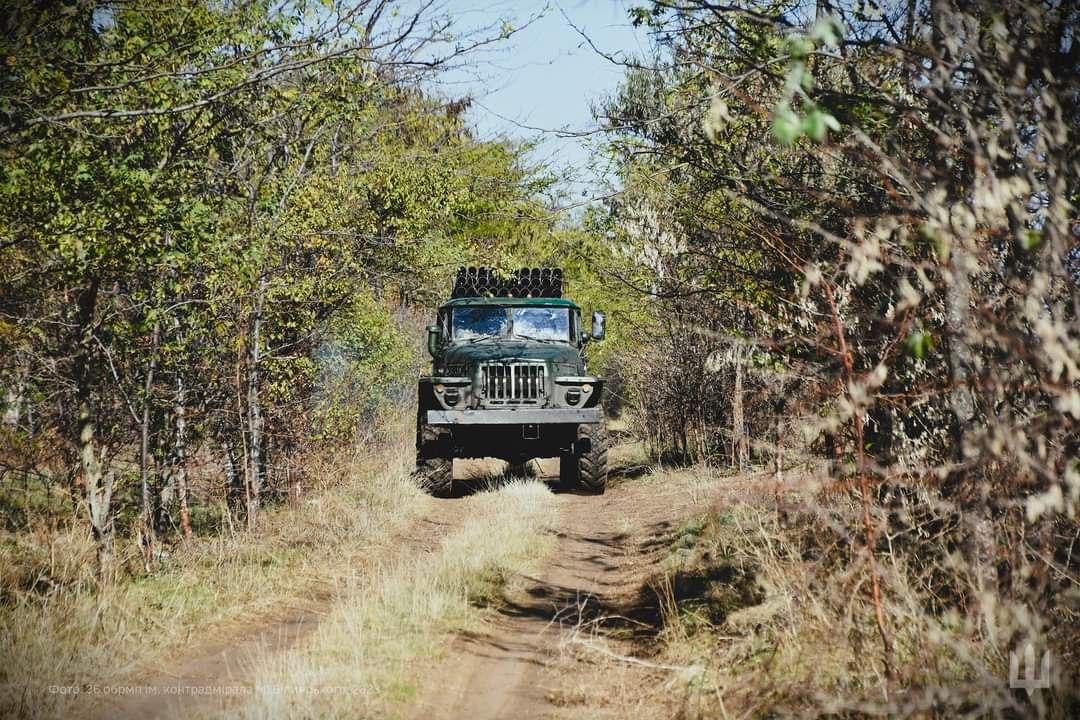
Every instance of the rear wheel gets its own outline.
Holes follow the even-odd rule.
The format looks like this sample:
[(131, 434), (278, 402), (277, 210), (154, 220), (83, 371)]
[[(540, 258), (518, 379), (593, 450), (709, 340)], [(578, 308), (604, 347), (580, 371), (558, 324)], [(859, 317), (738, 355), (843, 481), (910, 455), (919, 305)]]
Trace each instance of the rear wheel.
[(596, 424), (583, 424), (578, 426), (575, 447), (576, 454), (563, 454), (560, 458), (560, 478), (564, 485), (576, 487), (593, 494), (601, 494), (605, 491), (608, 475), (607, 457), (608, 449), (608, 438), (605, 424), (601, 422)]
[(449, 497), (452, 491), (453, 479), (453, 462), (449, 446), (449, 433), (447, 429), (434, 427), (423, 423), (418, 423), (416, 466), (413, 475), (416, 482), (423, 490), (436, 497)]

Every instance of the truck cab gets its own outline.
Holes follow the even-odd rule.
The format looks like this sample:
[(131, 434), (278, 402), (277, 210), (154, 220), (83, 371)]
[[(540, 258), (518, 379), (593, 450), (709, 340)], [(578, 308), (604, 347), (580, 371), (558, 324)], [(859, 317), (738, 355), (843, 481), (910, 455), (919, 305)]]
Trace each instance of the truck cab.
[(419, 378), (418, 394), (416, 478), (425, 489), (438, 496), (452, 492), (452, 459), (494, 457), (510, 462), (513, 472), (524, 474), (525, 463), (534, 458), (559, 456), (561, 482), (592, 492), (603, 492), (607, 477), (607, 441), (601, 402), (604, 380), (587, 372), (585, 346), (604, 337), (604, 314), (594, 312), (590, 330), (583, 327), (581, 307), (563, 297), (520, 297), (511, 292), (501, 295), (455, 297), (438, 307), (437, 323), (428, 327), (428, 349), (433, 358), (431, 374)]

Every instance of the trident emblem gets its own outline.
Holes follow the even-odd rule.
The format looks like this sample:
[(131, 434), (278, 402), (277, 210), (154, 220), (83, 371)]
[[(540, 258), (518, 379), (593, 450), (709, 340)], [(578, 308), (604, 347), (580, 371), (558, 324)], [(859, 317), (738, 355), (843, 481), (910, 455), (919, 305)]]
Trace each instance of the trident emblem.
[(1010, 688), (1026, 690), (1029, 696), (1037, 689), (1045, 689), (1050, 687), (1051, 654), (1049, 650), (1044, 652), (1041, 659), (1041, 671), (1036, 675), (1035, 654), (1035, 647), (1030, 641), (1024, 645), (1024, 673), (1021, 677), (1020, 668), (1020, 655), (1016, 650), (1010, 651), (1010, 660), (1009, 683)]

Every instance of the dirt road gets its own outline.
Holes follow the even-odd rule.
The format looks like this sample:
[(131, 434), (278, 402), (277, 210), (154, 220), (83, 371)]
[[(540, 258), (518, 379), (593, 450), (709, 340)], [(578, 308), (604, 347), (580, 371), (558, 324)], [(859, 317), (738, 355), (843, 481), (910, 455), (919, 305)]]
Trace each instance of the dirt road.
[[(306, 587), (304, 596), (280, 604), (274, 612), (241, 619), (228, 627), (215, 627), (211, 637), (185, 650), (183, 662), (166, 670), (155, 668), (146, 670), (134, 680), (116, 687), (135, 691), (89, 697), (78, 715), (94, 720), (115, 720), (119, 718), (170, 720), (174, 718), (211, 717), (229, 714), (237, 708), (237, 700), (254, 689), (257, 667), (268, 658), (281, 657), (308, 639), (337, 601), (337, 592), (332, 581), (325, 580)], [(464, 522), (467, 504), (439, 505), (432, 502), (430, 511), (420, 516), (403, 532), (388, 539), (386, 549), (373, 552), (388, 564), (398, 558), (432, 552), (452, 532)], [(224, 695), (203, 694), (203, 688), (228, 689)]]
[[(633, 657), (642, 640), (657, 629), (659, 618), (656, 597), (647, 584), (665, 547), (663, 540), (682, 520), (716, 502), (715, 490), (683, 480), (670, 483), (616, 477), (607, 493), (601, 496), (559, 494), (561, 525), (556, 549), (540, 572), (533, 576), (518, 578), (509, 588), (504, 604), (496, 609), (485, 633), (457, 637), (448, 656), (431, 671), (429, 689), (412, 716), (442, 720), (481, 720), (485, 718), (526, 718), (620, 716), (626, 708), (615, 698), (604, 696), (634, 685), (636, 701), (649, 697), (641, 685), (663, 683), (665, 672)], [(545, 473), (554, 471), (545, 464)]]
[[(628, 711), (623, 701), (634, 698), (636, 716), (666, 715), (654, 702), (648, 713), (639, 705), (650, 698), (641, 688), (661, 684), (670, 676), (634, 658), (658, 626), (659, 611), (647, 581), (655, 575), (657, 561), (667, 550), (666, 537), (685, 518), (717, 502), (716, 484), (698, 482), (692, 475), (665, 475), (662, 480), (632, 477), (648, 468), (626, 468), (625, 462), (604, 496), (557, 493), (559, 523), (556, 547), (535, 575), (514, 578), (497, 607), (487, 609), (483, 632), (455, 637), (446, 656), (426, 669), (420, 700), (401, 710), (406, 717), (473, 720), (504, 718), (620, 717)], [(255, 659), (282, 654), (306, 640), (335, 601), (333, 592), (312, 593), (305, 602), (282, 608), (275, 617), (254, 619), (244, 628), (243, 641), (224, 636), (188, 653), (186, 662), (164, 674), (152, 675), (140, 683), (157, 691), (149, 696), (114, 697), (87, 708), (92, 717), (141, 717), (215, 716), (235, 707), (227, 698), (169, 697), (168, 688), (228, 684), (242, 689), (253, 686)], [(458, 498), (429, 501), (423, 514), (395, 543), (395, 556), (432, 552), (467, 521), (474, 498), (470, 491), (496, 481), (491, 463), (464, 463), (463, 491)], [(553, 485), (558, 461), (539, 464), (541, 478)]]

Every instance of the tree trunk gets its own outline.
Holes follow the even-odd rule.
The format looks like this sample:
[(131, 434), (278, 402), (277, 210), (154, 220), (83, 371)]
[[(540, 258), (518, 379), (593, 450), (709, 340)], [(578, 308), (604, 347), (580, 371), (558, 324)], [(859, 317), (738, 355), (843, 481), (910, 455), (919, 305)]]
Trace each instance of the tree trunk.
[(113, 521), (111, 503), (114, 478), (112, 472), (105, 471), (102, 457), (97, 446), (94, 413), (89, 400), (81, 400), (79, 406), (79, 417), (78, 422), (80, 462), (86, 491), (88, 512), (94, 538), (98, 546), (98, 564), (99, 578), (106, 583), (111, 575), (113, 531)]
[(783, 395), (783, 380), (780, 384), (780, 391), (772, 403), (773, 427), (773, 475), (774, 485), (773, 489), (777, 512), (777, 517), (782, 527), (789, 527), (792, 517), (791, 513), (783, 486), (784, 479), (783, 474), (784, 452), (783, 419), (786, 404)]
[(175, 429), (173, 456), (170, 465), (175, 478), (175, 485), (179, 498), (180, 525), (185, 541), (189, 541), (192, 535), (188, 502), (188, 491), (186, 473), (186, 418), (185, 391), (182, 375), (177, 375), (177, 387), (173, 410)]
[(104, 453), (98, 446), (96, 417), (95, 376), (94, 324), (99, 283), (96, 278), (78, 295), (78, 352), (75, 359), (74, 370), (78, 408), (78, 419), (76, 424), (79, 459), (87, 500), (87, 508), (93, 536), (97, 544), (98, 574), (101, 583), (109, 582), (112, 570), (113, 532), (112, 496), (114, 475), (105, 468)]
[[(173, 504), (177, 494), (175, 482), (175, 475), (170, 468), (171, 458), (171, 448), (161, 447), (166, 443), (162, 442), (155, 453), (158, 460), (158, 465), (161, 470), (158, 476), (158, 484), (153, 499), (155, 504), (153, 513), (155, 532), (162, 535), (175, 527), (172, 515)], [(170, 430), (169, 419), (169, 413), (162, 411), (158, 411), (154, 422), (155, 428), (154, 433), (163, 438), (167, 436)]]
[(949, 396), (949, 401), (954, 423), (954, 460), (959, 463), (963, 461), (965, 439), (974, 422), (976, 415), (974, 398), (969, 385), (970, 374), (973, 367), (974, 353), (966, 337), (967, 328), (970, 321), (971, 285), (966, 266), (967, 250), (956, 246), (953, 250), (952, 279), (947, 288), (946, 317), (949, 334), (948, 348), (949, 354), (949, 366), (952, 389)]
[(27, 380), (27, 369), (20, 352), (16, 352), (15, 363), (17, 367), (16, 374), (11, 385), (5, 387), (3, 403), (3, 425), (9, 428), (14, 429), (18, 427), (21, 419), (21, 410), (25, 400), (25, 392)]
[[(993, 518), (990, 493), (984, 477), (972, 477), (965, 468), (967, 439), (981, 422), (972, 383), (972, 373), (978, 373), (978, 355), (968, 335), (972, 322), (971, 314), (972, 298), (971, 273), (979, 271), (970, 248), (971, 238), (962, 223), (952, 229), (948, 260), (950, 271), (946, 287), (946, 347), (951, 389), (948, 398), (952, 419), (954, 469), (952, 483), (974, 505), (972, 527), (965, 552), (976, 576), (976, 585), (980, 596), (997, 594), (996, 559), (999, 551), (993, 535)], [(943, 58), (942, 67), (934, 81), (944, 107), (950, 102), (953, 87), (947, 66), (952, 58), (946, 39), (951, 29), (952, 16), (950, 5), (940, 0), (931, 2), (934, 50)], [(974, 178), (974, 169), (969, 166), (952, 167), (949, 162), (950, 149), (939, 144), (936, 150), (939, 167), (949, 169), (945, 178), (946, 202), (951, 208), (965, 201), (964, 197)], [(983, 613), (988, 631), (994, 633), (993, 620), (988, 613)], [(936, 116), (934, 121), (941, 127), (945, 120)]]
[[(951, 484), (977, 503), (976, 516), (966, 554), (974, 566), (980, 590), (992, 590), (997, 583), (991, 562), (984, 562), (996, 555), (991, 533), (984, 533), (980, 528), (989, 527), (991, 520), (985, 489), (976, 487), (977, 479), (968, 476), (965, 467), (967, 438), (978, 423), (978, 411), (970, 377), (977, 371), (977, 356), (968, 335), (972, 303), (971, 272), (976, 270), (974, 257), (969, 248), (969, 230), (960, 223), (944, 232), (951, 232), (947, 260), (950, 272), (946, 277), (946, 355), (950, 377), (949, 408), (952, 416), (953, 460), (956, 466), (952, 471)], [(933, 0), (930, 4), (933, 49), (942, 59), (930, 77), (939, 98), (938, 107), (931, 116), (942, 131), (946, 130), (943, 109), (952, 102), (953, 85), (950, 65), (953, 60), (947, 39), (953, 31), (954, 20), (951, 5), (943, 0)], [(964, 202), (974, 176), (974, 168), (956, 165), (950, 156), (951, 149), (940, 142), (935, 147), (935, 164), (945, 174), (940, 183), (946, 192), (944, 201), (950, 209)]]
[(232, 443), (227, 439), (222, 439), (221, 446), (223, 457), (223, 470), (226, 481), (227, 504), (230, 510), (235, 510), (244, 504), (244, 484), (242, 475), (237, 471), (237, 461)]
[(734, 388), (732, 402), (732, 466), (737, 467), (740, 472), (744, 472), (749, 464), (749, 452), (744, 413), (744, 392), (743, 388), (745, 364), (748, 353), (744, 354), (741, 348), (736, 346), (733, 353), (735, 372)]
[(141, 425), (140, 460), (141, 510), (140, 522), (141, 526), (144, 569), (149, 573), (153, 562), (155, 540), (154, 533), (154, 511), (151, 486), (149, 476), (149, 450), (151, 394), (158, 357), (158, 348), (160, 332), (160, 322), (155, 322), (152, 335), (151, 355), (145, 379)]
[[(966, 250), (957, 246), (953, 254), (952, 282), (947, 287), (947, 311), (949, 367), (952, 388), (949, 395), (949, 403), (953, 418), (953, 460), (958, 468), (954, 473), (962, 492), (975, 507), (968, 514), (972, 526), (966, 552), (975, 574), (977, 591), (981, 594), (996, 595), (998, 590), (996, 564), (998, 549), (993, 530), (993, 516), (990, 490), (984, 477), (975, 477), (965, 469), (967, 437), (978, 425), (978, 413), (970, 382), (970, 376), (975, 367), (975, 353), (965, 334), (970, 321), (971, 285), (965, 262)], [(989, 632), (993, 634), (993, 619), (988, 614), (984, 618)]]
[(777, 412), (775, 419), (775, 438), (774, 461), (774, 481), (779, 491), (783, 484), (784, 443), (783, 427), (782, 422), (783, 418), (781, 413)]
[(302, 470), (292, 468), (291, 456), (284, 454), (285, 462), (285, 479), (290, 495), (290, 503), (294, 508), (300, 506), (304, 492), (302, 480), (303, 476)]
[(254, 523), (259, 511), (263, 481), (263, 470), (264, 420), (259, 399), (262, 317), (268, 281), (265, 271), (259, 281), (255, 309), (252, 320), (249, 356), (247, 400), (249, 433), (248, 438), (248, 456), (250, 488), (248, 500), (248, 524)]
[(774, 479), (777, 493), (781, 492), (783, 481), (783, 470), (785, 445), (784, 440), (784, 419), (787, 404), (784, 393), (785, 385), (784, 378), (780, 378), (778, 392), (773, 404), (774, 424)]

